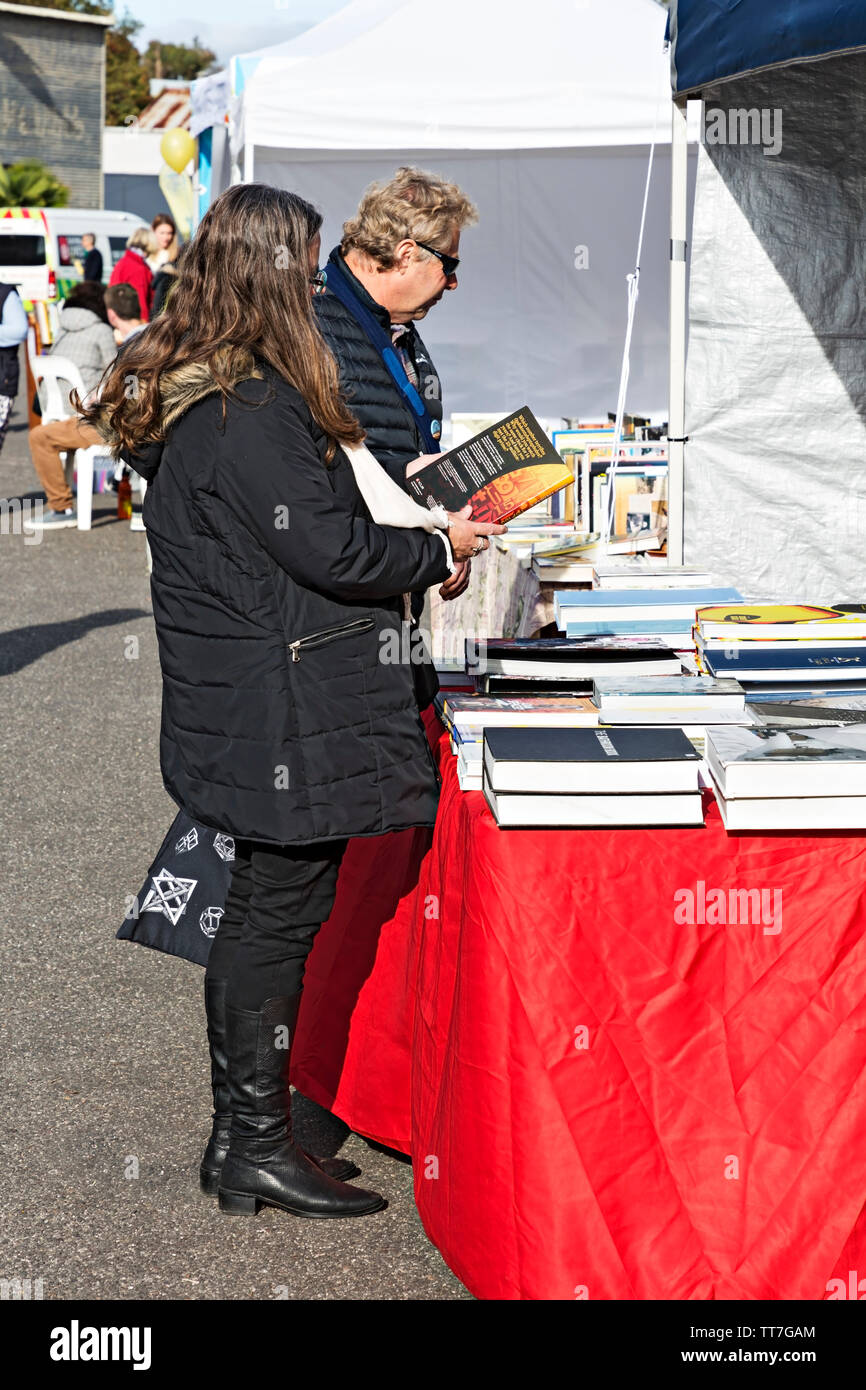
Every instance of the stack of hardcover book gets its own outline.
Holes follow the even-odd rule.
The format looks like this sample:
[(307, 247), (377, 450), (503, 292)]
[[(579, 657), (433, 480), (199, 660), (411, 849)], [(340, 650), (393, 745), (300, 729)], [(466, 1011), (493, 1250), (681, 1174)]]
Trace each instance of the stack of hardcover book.
[(684, 718), (692, 722), (712, 722), (711, 716), (722, 715), (720, 722), (725, 722), (728, 714), (745, 712), (746, 695), (743, 687), (735, 680), (693, 676), (665, 677), (611, 677), (595, 679), (593, 689), (593, 702), (599, 708), (603, 722), (672, 722)]
[(713, 587), (713, 580), (708, 572), (687, 567), (671, 566), (664, 560), (655, 561), (648, 556), (613, 565), (596, 562), (593, 573), (593, 587), (610, 590), (639, 589), (664, 589), (677, 588), (700, 589)]
[(568, 640), (559, 638), (466, 640), (466, 671), (475, 677), (477, 688), (487, 694), (530, 695), (553, 694), (591, 694), (593, 680), (604, 673), (617, 674), (678, 675), (682, 673), (682, 663), (674, 650), (654, 637), (639, 635), (624, 637), (599, 637)]
[(452, 752), (456, 754), (458, 779), (461, 790), (481, 790), (482, 780), (483, 737), (485, 729), (494, 727), (565, 728), (596, 726), (599, 721), (599, 712), (588, 697), (501, 697), (443, 692), (438, 712), (450, 735)]
[(562, 547), (550, 553), (539, 553), (533, 549), (530, 566), (541, 584), (574, 584), (588, 588), (593, 586), (595, 570), (592, 561), (581, 556), (580, 548), (575, 545), (574, 549)]
[(703, 758), (707, 728), (717, 725), (750, 725), (756, 720), (746, 704), (746, 693), (737, 681), (687, 675), (668, 679), (659, 677), (598, 679), (594, 682), (593, 703), (598, 708), (600, 724), (606, 726), (679, 726)]
[(709, 728), (706, 758), (723, 821), (728, 831), (769, 830), (866, 829), (866, 728), (861, 724), (844, 727), (814, 728)]
[(704, 824), (699, 781), (700, 757), (680, 729), (488, 728), (484, 731), (482, 789), (495, 819), (500, 827), (689, 826)]
[(696, 621), (696, 655), (701, 670), (714, 677), (734, 677), (759, 696), (796, 693), (798, 687), (825, 686), (828, 682), (845, 684), (847, 689), (866, 690), (866, 612), (861, 604), (821, 608), (804, 605), (767, 605), (742, 603), (701, 608)]
[(741, 601), (742, 595), (734, 588), (712, 587), (678, 588), (625, 588), (617, 590), (558, 590), (553, 597), (556, 625), (569, 638), (590, 638), (604, 635), (620, 637), (642, 635), (667, 644), (676, 650), (695, 649), (693, 631), (698, 608)]

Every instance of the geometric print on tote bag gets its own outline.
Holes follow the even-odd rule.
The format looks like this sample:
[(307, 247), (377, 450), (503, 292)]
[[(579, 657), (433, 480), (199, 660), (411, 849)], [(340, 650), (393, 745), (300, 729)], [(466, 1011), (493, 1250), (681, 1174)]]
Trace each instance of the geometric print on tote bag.
[(151, 866), (145, 883), (136, 898), (132, 899), (116, 939), (128, 940), (205, 966), (224, 911), (235, 854), (234, 838), (204, 826), (179, 811)]

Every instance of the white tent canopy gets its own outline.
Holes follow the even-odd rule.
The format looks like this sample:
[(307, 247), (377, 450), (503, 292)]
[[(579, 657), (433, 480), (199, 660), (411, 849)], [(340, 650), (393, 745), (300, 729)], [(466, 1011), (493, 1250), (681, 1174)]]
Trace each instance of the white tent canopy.
[(246, 141), (282, 149), (506, 150), (638, 145), (650, 140), (670, 84), (662, 46), (665, 18), (654, 0), (540, 0), (512, 15), (496, 0), (357, 0), (328, 22), (261, 57), (244, 93)]
[[(327, 254), (370, 180), (387, 178), (400, 163), (418, 164), (458, 181), (479, 207), (480, 225), (463, 234), (459, 290), (432, 312), (422, 329), (444, 381), (446, 414), (454, 410), (505, 411), (528, 402), (541, 416), (597, 416), (615, 405), (626, 313), (626, 277), (633, 267), (649, 145), (655, 133), (663, 147), (670, 141), (668, 72), (663, 47), (665, 13), (653, 0), (539, 0), (513, 19), (497, 0), (358, 0), (295, 41), (240, 60), (243, 84), (235, 115), (244, 177), (291, 188), (317, 205), (324, 213), (323, 245)], [(666, 418), (669, 158), (665, 148), (659, 154), (648, 216), (628, 409)]]

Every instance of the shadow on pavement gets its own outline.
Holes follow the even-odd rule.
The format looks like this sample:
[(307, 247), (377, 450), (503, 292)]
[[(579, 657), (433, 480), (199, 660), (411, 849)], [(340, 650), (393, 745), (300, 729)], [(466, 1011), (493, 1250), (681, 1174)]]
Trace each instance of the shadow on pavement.
[(0, 676), (13, 674), (57, 648), (79, 639), (94, 629), (131, 621), (138, 618), (152, 617), (148, 610), (126, 608), (101, 611), (63, 622), (56, 622), (10, 630), (0, 634)]

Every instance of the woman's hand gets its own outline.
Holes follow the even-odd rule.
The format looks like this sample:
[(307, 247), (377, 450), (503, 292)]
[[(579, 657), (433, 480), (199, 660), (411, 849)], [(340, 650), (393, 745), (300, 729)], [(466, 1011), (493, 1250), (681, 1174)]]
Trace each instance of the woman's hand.
[(489, 548), (489, 536), (505, 533), (507, 528), (502, 524), (477, 522), (470, 521), (471, 505), (467, 505), (458, 513), (448, 513), (449, 523), (447, 534), (455, 560), (460, 561), (470, 558)]
[(438, 591), (441, 598), (445, 601), (454, 600), (464, 593), (468, 586), (471, 572), (471, 560), (458, 562), (453, 573), (443, 584)]
[(430, 463), (442, 457), (442, 454), (429, 454), (420, 456), (406, 465), (405, 472), (405, 476), (407, 480)]

